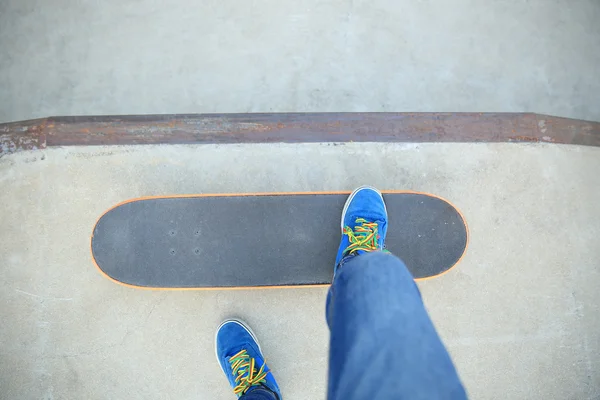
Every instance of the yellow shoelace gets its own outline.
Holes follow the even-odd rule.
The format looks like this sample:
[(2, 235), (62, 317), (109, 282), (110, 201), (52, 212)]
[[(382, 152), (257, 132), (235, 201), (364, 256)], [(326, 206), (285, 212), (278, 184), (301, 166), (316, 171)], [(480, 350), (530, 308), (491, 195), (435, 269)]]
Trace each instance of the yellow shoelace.
[(380, 250), (378, 242), (379, 238), (378, 229), (378, 224), (374, 222), (370, 222), (362, 218), (357, 218), (355, 222), (356, 226), (353, 229), (348, 226), (344, 227), (343, 233), (349, 237), (350, 245), (343, 251), (344, 255), (353, 253), (360, 250), (368, 252), (378, 250)]
[(239, 396), (245, 393), (249, 388), (266, 382), (266, 376), (268, 372), (264, 370), (266, 364), (263, 361), (263, 364), (257, 372), (255, 365), (255, 359), (249, 356), (246, 350), (242, 350), (232, 357), (229, 360), (232, 370), (232, 375), (235, 376), (236, 387), (234, 389), (234, 393)]

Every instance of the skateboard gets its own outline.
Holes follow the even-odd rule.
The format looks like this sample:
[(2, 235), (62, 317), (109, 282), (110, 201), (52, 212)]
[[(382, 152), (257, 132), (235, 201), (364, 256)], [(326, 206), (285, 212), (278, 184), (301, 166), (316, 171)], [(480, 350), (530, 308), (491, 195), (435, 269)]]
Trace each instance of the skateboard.
[[(103, 275), (119, 283), (140, 288), (189, 289), (301, 286), (327, 285), (331, 283), (334, 264), (341, 236), (340, 217), (349, 192), (311, 192), (306, 193), (201, 194), (131, 199), (116, 205), (104, 213), (94, 226), (91, 241), (92, 258)], [(465, 252), (468, 241), (468, 229), (462, 214), (448, 201), (430, 194), (398, 191), (382, 191), (388, 213), (388, 231), (385, 243), (387, 249), (403, 260), (416, 280), (442, 275), (457, 264)]]

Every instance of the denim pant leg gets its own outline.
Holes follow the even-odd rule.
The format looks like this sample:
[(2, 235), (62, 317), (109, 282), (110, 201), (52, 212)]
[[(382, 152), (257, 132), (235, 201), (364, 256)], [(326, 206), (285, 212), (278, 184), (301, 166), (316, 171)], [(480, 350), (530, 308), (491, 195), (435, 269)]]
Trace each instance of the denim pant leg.
[(259, 387), (257, 387), (250, 390), (239, 398), (239, 400), (277, 400), (277, 396), (269, 390)]
[(410, 273), (400, 259), (388, 253), (372, 252), (351, 258), (343, 264), (337, 272), (327, 298), (327, 321), (331, 332), (330, 341), (328, 400), (379, 399), (465, 399), (466, 395), (450, 357), (440, 339), (425, 309), (418, 289)]

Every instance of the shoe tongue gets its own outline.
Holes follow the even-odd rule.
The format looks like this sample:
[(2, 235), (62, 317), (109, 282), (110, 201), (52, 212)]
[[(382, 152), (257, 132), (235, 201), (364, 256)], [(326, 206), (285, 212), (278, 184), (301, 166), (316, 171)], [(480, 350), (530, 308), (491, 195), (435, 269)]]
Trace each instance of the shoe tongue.
[(227, 360), (230, 361), (234, 358), (233, 357), (243, 350), (245, 350), (247, 359), (249, 361), (252, 359), (256, 360), (255, 361), (255, 369), (258, 370), (264, 361), (259, 357), (259, 358), (255, 357), (249, 352), (247, 347), (245, 346), (241, 346), (237, 348), (233, 348), (233, 351), (227, 356)]
[(230, 349), (227, 355), (228, 358), (231, 358), (239, 353), (243, 350), (246, 350), (246, 353), (248, 353), (247, 348), (244, 346), (237, 346), (239, 347), (234, 347)]
[(229, 349), (227, 355), (230, 358), (236, 355), (242, 351), (245, 350), (247, 355), (252, 358), (254, 354), (255, 356), (255, 350), (251, 343), (247, 342), (249, 341), (245, 341), (243, 342), (242, 342), (238, 345)]

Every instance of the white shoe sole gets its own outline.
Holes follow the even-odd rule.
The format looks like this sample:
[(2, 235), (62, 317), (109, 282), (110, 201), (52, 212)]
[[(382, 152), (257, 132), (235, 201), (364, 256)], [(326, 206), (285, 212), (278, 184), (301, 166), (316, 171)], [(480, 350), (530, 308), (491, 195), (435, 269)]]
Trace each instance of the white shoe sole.
[(340, 224), (342, 233), (344, 229), (344, 221), (346, 214), (348, 208), (355, 195), (362, 190), (368, 189), (376, 192), (380, 197), (384, 205), (385, 215), (387, 220), (387, 209), (381, 193), (379, 190), (371, 186), (363, 185), (354, 190), (349, 196), (345, 203), (342, 213), (341, 220)]
[[(256, 336), (250, 327), (246, 323), (239, 319), (229, 319), (222, 322), (217, 329), (215, 335), (215, 355), (220, 366), (221, 365), (220, 360), (218, 356), (217, 345), (217, 336), (222, 326), (228, 323), (235, 323), (239, 325), (249, 332), (251, 336), (256, 343), (258, 347), (261, 354), (262, 354), (262, 350), (259, 342)], [(227, 372), (221, 367), (224, 373), (227, 374)]]

